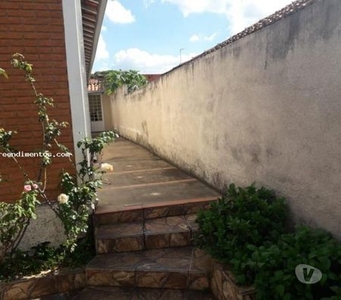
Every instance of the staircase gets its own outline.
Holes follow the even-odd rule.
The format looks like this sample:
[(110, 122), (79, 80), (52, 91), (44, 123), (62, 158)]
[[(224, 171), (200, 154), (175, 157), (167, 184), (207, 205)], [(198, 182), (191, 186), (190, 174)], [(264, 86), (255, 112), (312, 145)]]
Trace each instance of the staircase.
[(210, 292), (209, 276), (210, 268), (209, 257), (200, 250), (193, 247), (192, 238), (197, 229), (195, 221), (196, 215), (199, 210), (207, 208), (212, 201), (216, 200), (219, 194), (209, 188), (199, 181), (179, 170), (137, 145), (125, 140), (120, 140), (107, 150), (105, 161), (113, 164), (115, 172), (106, 175), (109, 184), (104, 187), (99, 196), (100, 201), (94, 217), (96, 249), (97, 255), (86, 267), (87, 288), (82, 291), (76, 296), (75, 300), (112, 300), (131, 300), (135, 299), (156, 300), (211, 300), (215, 299)]
[(195, 221), (196, 212), (207, 207), (210, 201), (179, 203), (172, 205), (136, 209), (95, 215), (95, 235), (97, 256), (87, 265), (86, 272), (88, 287), (79, 294), (76, 299), (113, 299), (117, 300), (134, 299), (158, 299), (171, 300), (184, 299), (213, 300), (214, 298), (209, 291), (209, 273), (210, 269), (209, 258), (200, 250), (192, 247), (192, 238), (197, 228)]

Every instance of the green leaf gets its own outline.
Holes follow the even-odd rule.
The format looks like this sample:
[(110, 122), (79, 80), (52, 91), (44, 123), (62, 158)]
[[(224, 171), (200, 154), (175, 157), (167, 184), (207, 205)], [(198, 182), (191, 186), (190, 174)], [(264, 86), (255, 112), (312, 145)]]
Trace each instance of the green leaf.
[(0, 68), (0, 76), (5, 76), (3, 77), (8, 78), (8, 76), (4, 69)]
[(277, 285), (275, 289), (276, 292), (276, 296), (284, 296), (285, 288), (285, 286), (283, 285)]

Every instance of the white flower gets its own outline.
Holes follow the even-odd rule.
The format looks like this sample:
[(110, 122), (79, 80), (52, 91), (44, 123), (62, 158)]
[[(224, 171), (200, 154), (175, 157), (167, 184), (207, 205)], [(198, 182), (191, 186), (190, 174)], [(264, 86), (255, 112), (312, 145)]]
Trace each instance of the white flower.
[(103, 171), (108, 172), (108, 171), (112, 172), (113, 170), (113, 166), (110, 164), (106, 163), (102, 163), (100, 166), (100, 170)]
[(68, 202), (69, 196), (63, 193), (61, 193), (58, 197), (58, 202), (61, 204), (66, 204)]

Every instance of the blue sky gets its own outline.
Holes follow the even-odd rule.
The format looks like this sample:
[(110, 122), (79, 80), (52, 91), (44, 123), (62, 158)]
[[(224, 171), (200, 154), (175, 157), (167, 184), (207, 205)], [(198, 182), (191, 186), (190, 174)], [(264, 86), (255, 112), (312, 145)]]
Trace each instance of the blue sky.
[(138, 70), (143, 74), (158, 73), (163, 73), (171, 69), (180, 63), (186, 61), (225, 40), (261, 19), (292, 2), (292, 0), (108, 0), (107, 6), (97, 49), (96, 56), (92, 72), (111, 69)]

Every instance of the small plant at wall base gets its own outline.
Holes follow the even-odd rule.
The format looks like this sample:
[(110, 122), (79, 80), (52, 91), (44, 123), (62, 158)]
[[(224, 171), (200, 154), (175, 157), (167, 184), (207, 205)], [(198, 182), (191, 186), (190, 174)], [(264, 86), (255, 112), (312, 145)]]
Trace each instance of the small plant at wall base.
[[(59, 196), (57, 201), (52, 201), (46, 196), (47, 176), (46, 168), (53, 163), (52, 154), (53, 146), (64, 153), (71, 154), (67, 148), (56, 139), (61, 135), (61, 129), (67, 126), (67, 122), (58, 122), (49, 118), (47, 107), (52, 107), (54, 103), (53, 99), (45, 96), (37, 91), (34, 84), (35, 80), (32, 75), (32, 67), (21, 54), (14, 54), (11, 63), (15, 68), (23, 71), (26, 79), (34, 93), (38, 119), (42, 129), (42, 145), (40, 151), (39, 171), (37, 178), (32, 179), (12, 153), (18, 151), (10, 146), (10, 141), (15, 132), (0, 128), (0, 151), (8, 154), (8, 158), (13, 160), (21, 171), (25, 182), (20, 199), (11, 203), (0, 202), (0, 266), (8, 265), (16, 257), (26, 257), (16, 250), (32, 219), (36, 218), (36, 208), (42, 201), (47, 203), (62, 221), (67, 239), (64, 245), (60, 248), (64, 255), (75, 250), (79, 237), (87, 231), (89, 214), (95, 203), (97, 196), (96, 192), (102, 183), (101, 179), (104, 172), (113, 168), (104, 165), (95, 167), (92, 160), (93, 155), (102, 151), (104, 146), (114, 140), (115, 136), (114, 132), (106, 132), (94, 139), (85, 138), (76, 145), (81, 148), (83, 155), (83, 160), (76, 166), (74, 174), (63, 172), (61, 182), (62, 192)], [(0, 74), (5, 75), (4, 69), (0, 69)], [(4, 181), (7, 177), (0, 177), (0, 182)], [(47, 249), (44, 253), (50, 253)]]
[[(287, 207), (283, 199), (277, 199), (274, 193), (264, 188), (257, 189), (253, 186), (242, 188), (230, 185), (227, 194), (211, 205), (210, 210), (200, 212), (197, 219), (199, 229), (195, 241), (196, 245), (204, 249), (219, 261), (227, 265), (232, 272), (237, 283), (241, 285), (252, 285), (256, 288), (256, 300), (334, 300), (341, 299), (341, 243), (333, 239), (331, 235), (318, 229), (314, 229), (304, 226), (297, 227), (294, 232), (289, 232), (284, 225), (288, 223)], [(296, 269), (299, 265), (308, 265), (318, 269), (322, 273), (321, 278), (314, 285), (299, 281)]]
[[(337, 242), (332, 236), (324, 231), (303, 226), (299, 226), (293, 233), (282, 234), (276, 243), (266, 243), (262, 246), (258, 247), (252, 247), (252, 255), (244, 262), (249, 268), (253, 269), (256, 275), (254, 283), (257, 293), (257, 299), (262, 300), (289, 300), (304, 299), (308, 300), (335, 299), (341, 299), (341, 243)], [(318, 269), (322, 274), (321, 280), (313, 284), (306, 284), (298, 280), (295, 270), (297, 266), (302, 264), (312, 266)], [(313, 274), (306, 274), (307, 279)]]
[(43, 242), (33, 247), (28, 251), (22, 251), (18, 249), (9, 257), (7, 257), (0, 265), (0, 282), (6, 282), (22, 278), (24, 276), (35, 275), (40, 273), (41, 271), (54, 270), (62, 268), (73, 268), (82, 267), (88, 263), (95, 255), (95, 249), (92, 232), (88, 231), (86, 236), (84, 238), (80, 238), (77, 242), (77, 246), (73, 252), (69, 252), (64, 246), (56, 247), (51, 247), (49, 242)]
[[(216, 202), (212, 204), (210, 210), (200, 212), (197, 219), (199, 226), (199, 230), (195, 239), (196, 245), (206, 250), (215, 258), (222, 262), (231, 264), (232, 268), (238, 270), (248, 254), (248, 245), (262, 245), (264, 241), (272, 241), (277, 240), (278, 236), (284, 232), (287, 212), (287, 208), (282, 198), (276, 198), (273, 192), (264, 188), (257, 189), (254, 185), (245, 188), (237, 187), (232, 183), (228, 189), (226, 194)], [(246, 271), (237, 275), (237, 280), (241, 283), (245, 284), (253, 282), (254, 274), (250, 271)]]

